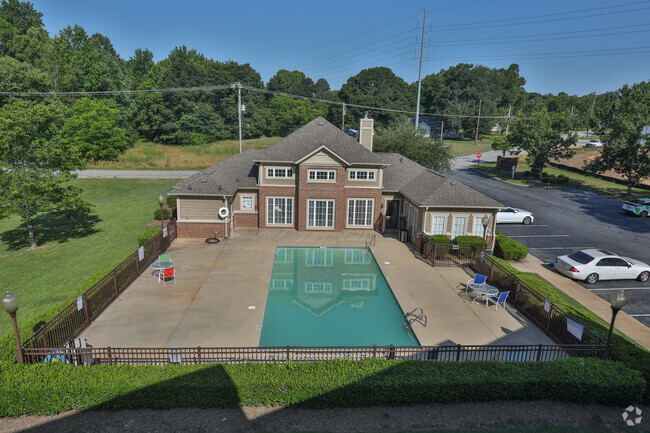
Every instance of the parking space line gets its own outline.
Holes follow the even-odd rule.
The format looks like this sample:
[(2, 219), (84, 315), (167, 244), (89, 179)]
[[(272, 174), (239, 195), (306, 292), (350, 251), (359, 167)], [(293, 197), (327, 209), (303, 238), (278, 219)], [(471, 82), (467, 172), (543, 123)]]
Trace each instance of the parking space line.
[(529, 250), (549, 250), (570, 249), (575, 250), (597, 248), (594, 246), (561, 246), (559, 247), (548, 247), (540, 248), (532, 247), (528, 247)]
[(526, 235), (510, 236), (508, 237), (515, 238), (528, 238), (547, 237), (568, 237), (571, 235), (565, 234), (561, 235)]
[(648, 287), (640, 287), (620, 288), (601, 288), (587, 289), (590, 291), (610, 291), (629, 290), (650, 290), (650, 286)]
[(628, 314), (629, 316), (634, 317), (650, 317), (650, 314)]

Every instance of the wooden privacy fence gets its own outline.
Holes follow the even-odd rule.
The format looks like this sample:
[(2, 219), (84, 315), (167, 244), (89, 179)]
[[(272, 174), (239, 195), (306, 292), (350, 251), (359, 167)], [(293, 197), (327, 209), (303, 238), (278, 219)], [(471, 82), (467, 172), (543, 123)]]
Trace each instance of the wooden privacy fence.
[(78, 335), (82, 331), (145, 270), (156, 260), (159, 254), (165, 251), (176, 237), (176, 223), (173, 219), (166, 227), (167, 235), (163, 236), (162, 230), (143, 246), (144, 256), (140, 259), (138, 249), (73, 302), (67, 306), (57, 315), (38, 329), (35, 333), (24, 341), (23, 350), (54, 347), (60, 347)]
[(30, 364), (53, 361), (63, 362), (79, 365), (148, 365), (230, 363), (252, 362), (257, 363), (271, 363), (324, 361), (336, 359), (358, 360), (372, 358), (449, 362), (494, 360), (527, 362), (548, 361), (572, 357), (584, 357), (603, 358), (605, 345), (543, 345), (500, 345), (478, 346), (451, 345), (418, 347), (412, 346), (323, 347), (298, 347), (294, 346), (272, 347), (248, 347), (214, 348), (197, 347), (189, 348), (24, 348), (25, 362)]
[(448, 267), (463, 266), (472, 266), (476, 258), (480, 256), (481, 251), (473, 245), (445, 244), (433, 242), (427, 235), (424, 234), (414, 237), (414, 246), (422, 255), (426, 259), (434, 266), (444, 266)]
[(510, 291), (507, 301), (529, 318), (552, 339), (561, 344), (568, 344), (601, 345), (605, 346), (605, 340), (585, 326), (583, 331), (581, 340), (568, 331), (567, 318), (577, 322), (577, 320), (573, 318), (563, 310), (552, 302), (547, 302), (546, 298), (515, 275), (496, 262), (492, 256), (485, 256), (484, 260), (477, 259), (475, 265), (477, 272), (487, 275), (487, 282), (499, 288), (500, 291)]

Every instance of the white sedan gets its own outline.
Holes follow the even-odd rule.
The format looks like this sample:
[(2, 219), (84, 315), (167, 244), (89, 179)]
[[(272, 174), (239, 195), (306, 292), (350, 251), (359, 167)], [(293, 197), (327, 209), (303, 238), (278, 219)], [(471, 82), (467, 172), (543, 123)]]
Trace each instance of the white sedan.
[(532, 213), (521, 209), (515, 208), (501, 208), (497, 213), (496, 219), (496, 223), (519, 223), (527, 225), (533, 222), (534, 218)]
[(585, 146), (588, 147), (602, 147), (603, 145), (602, 141), (597, 139), (588, 140)]
[(636, 279), (642, 282), (647, 281), (650, 277), (650, 265), (634, 259), (626, 257), (622, 257), (606, 250), (596, 249), (586, 249), (573, 252), (567, 255), (557, 257), (554, 264), (554, 268), (559, 272), (571, 278), (584, 281), (591, 284), (601, 280)]

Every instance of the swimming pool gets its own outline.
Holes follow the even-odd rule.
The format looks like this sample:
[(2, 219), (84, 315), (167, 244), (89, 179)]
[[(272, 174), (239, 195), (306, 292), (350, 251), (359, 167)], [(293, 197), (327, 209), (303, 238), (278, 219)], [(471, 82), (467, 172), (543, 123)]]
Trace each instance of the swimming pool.
[(311, 248), (277, 247), (275, 255), (259, 346), (263, 347), (280, 346), (383, 346), (392, 344), (396, 346), (420, 346), (414, 334), (405, 332), (403, 314), (372, 253), (367, 248)]

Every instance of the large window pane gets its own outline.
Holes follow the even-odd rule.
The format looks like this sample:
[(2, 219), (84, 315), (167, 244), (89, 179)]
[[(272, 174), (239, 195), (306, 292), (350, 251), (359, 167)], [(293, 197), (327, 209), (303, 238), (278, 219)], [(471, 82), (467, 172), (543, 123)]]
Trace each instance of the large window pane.
[(353, 199), (348, 201), (348, 225), (353, 226), (371, 226), (372, 224), (374, 200), (368, 199)]

